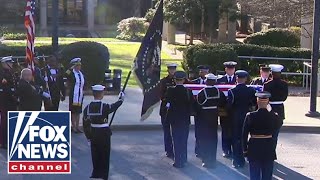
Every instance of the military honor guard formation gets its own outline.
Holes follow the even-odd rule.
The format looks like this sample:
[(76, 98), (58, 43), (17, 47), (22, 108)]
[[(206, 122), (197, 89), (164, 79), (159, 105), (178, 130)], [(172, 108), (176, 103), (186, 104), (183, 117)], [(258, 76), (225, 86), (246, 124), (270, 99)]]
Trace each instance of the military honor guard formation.
[[(164, 149), (167, 157), (173, 160), (173, 166), (177, 168), (184, 168), (187, 164), (187, 143), (191, 121), (191, 116), (194, 116), (195, 130), (195, 156), (201, 159), (203, 168), (215, 168), (217, 159), (218, 123), (221, 126), (222, 156), (231, 160), (232, 167), (237, 168), (245, 167), (246, 157), (250, 165), (250, 178), (254, 180), (259, 179), (272, 179), (273, 165), (276, 158), (276, 147), (279, 132), (285, 118), (283, 104), (288, 95), (288, 86), (286, 82), (281, 79), (281, 72), (284, 67), (278, 64), (260, 65), (260, 74), (261, 76), (249, 82), (249, 74), (244, 70), (236, 70), (237, 62), (224, 62), (225, 70), (225, 75), (215, 75), (210, 72), (210, 67), (203, 65), (198, 66), (199, 72), (199, 78), (192, 80), (188, 80), (186, 72), (180, 71), (176, 71), (178, 64), (167, 64), (168, 76), (162, 79), (160, 84), (161, 88), (161, 104), (160, 113), (164, 136)], [(193, 89), (187, 87), (200, 87), (199, 92), (193, 93)], [(250, 85), (261, 86), (261, 89), (257, 89)], [(232, 88), (225, 90), (228, 85), (232, 85)]]
[[(231, 160), (230, 165), (235, 168), (243, 168), (247, 159), (250, 164), (250, 179), (272, 179), (273, 165), (276, 158), (276, 150), (278, 135), (285, 117), (283, 104), (288, 95), (288, 84), (281, 79), (281, 72), (284, 67), (278, 64), (260, 65), (260, 77), (249, 82), (249, 73), (243, 70), (236, 70), (237, 62), (224, 62), (225, 70), (225, 75), (215, 75), (210, 72), (210, 67), (204, 65), (198, 66), (199, 72), (199, 77), (193, 80), (189, 80), (186, 73), (182, 71), (177, 71), (177, 64), (167, 64), (168, 75), (160, 80), (160, 114), (163, 131), (164, 149), (167, 157), (173, 160), (173, 167), (182, 168), (186, 166), (188, 162), (187, 154), (189, 131), (192, 116), (194, 117), (195, 129), (195, 156), (201, 160), (204, 168), (215, 168), (217, 163), (218, 127), (219, 123), (221, 127), (222, 156)], [(83, 133), (79, 125), (80, 115), (83, 111), (83, 129), (91, 150), (93, 170), (90, 178), (97, 178), (108, 179), (109, 171), (111, 141), (110, 140), (112, 132), (109, 126), (109, 114), (113, 113), (122, 105), (124, 98), (124, 92), (119, 93), (119, 100), (112, 104), (107, 104), (102, 101), (105, 89), (104, 85), (93, 85), (92, 90), (94, 100), (83, 109), (85, 77), (81, 70), (81, 58), (73, 58), (70, 62), (70, 67), (66, 70), (59, 64), (56, 56), (51, 56), (45, 59), (41, 68), (39, 61), (35, 60), (36, 67), (34, 72), (28, 68), (17, 67), (11, 56), (1, 58), (0, 85), (0, 109), (1, 113), (0, 136), (0, 143), (2, 148), (7, 148), (7, 111), (41, 111), (43, 106), (45, 111), (58, 111), (60, 102), (69, 97), (69, 111), (71, 111), (72, 133)], [(232, 88), (226, 89), (220, 87), (231, 84)], [(198, 87), (199, 89), (195, 94), (191, 87)], [(248, 84), (263, 88), (258, 90)]]

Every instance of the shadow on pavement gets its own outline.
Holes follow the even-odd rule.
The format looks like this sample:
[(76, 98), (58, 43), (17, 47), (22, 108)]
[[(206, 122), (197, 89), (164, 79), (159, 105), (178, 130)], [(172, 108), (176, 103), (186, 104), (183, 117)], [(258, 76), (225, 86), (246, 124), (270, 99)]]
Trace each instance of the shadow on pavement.
[(295, 171), (276, 162), (275, 161), (273, 175), (274, 179), (291, 179), (308, 180), (312, 180), (312, 179), (305, 176)]

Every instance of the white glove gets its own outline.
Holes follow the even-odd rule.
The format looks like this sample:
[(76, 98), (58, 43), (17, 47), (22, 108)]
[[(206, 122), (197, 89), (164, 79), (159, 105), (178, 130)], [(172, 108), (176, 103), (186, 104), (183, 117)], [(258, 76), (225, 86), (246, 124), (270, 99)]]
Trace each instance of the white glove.
[(88, 140), (87, 141), (88, 146), (91, 146), (91, 142), (92, 141)]
[(272, 108), (270, 104), (268, 104), (267, 107), (267, 109), (269, 112), (272, 111)]
[(46, 82), (48, 82), (48, 77), (46, 75), (44, 78), (45, 83)]
[(46, 98), (51, 98), (50, 94), (46, 92), (43, 92), (42, 95), (43, 96)]
[(119, 99), (123, 101), (124, 100), (124, 96), (125, 96), (124, 92), (120, 92), (118, 96)]
[(170, 103), (167, 103), (166, 106), (168, 108), (170, 108)]

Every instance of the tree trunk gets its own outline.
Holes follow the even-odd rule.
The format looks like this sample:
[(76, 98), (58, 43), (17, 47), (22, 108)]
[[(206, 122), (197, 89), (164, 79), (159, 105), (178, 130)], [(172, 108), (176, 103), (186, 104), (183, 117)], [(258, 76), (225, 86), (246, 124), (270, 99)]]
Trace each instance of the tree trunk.
[(190, 40), (189, 45), (193, 45), (194, 35), (194, 23), (195, 22), (191, 21), (190, 26)]
[(206, 38), (204, 37), (205, 33), (205, 10), (203, 5), (202, 4), (202, 8), (201, 21), (201, 39), (202, 39)]

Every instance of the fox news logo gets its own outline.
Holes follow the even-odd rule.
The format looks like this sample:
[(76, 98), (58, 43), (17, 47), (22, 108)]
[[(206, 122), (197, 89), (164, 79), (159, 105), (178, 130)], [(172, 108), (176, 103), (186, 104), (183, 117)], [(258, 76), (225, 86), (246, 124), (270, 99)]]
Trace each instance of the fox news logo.
[(21, 111), (17, 112), (8, 112), (8, 174), (29, 174), (42, 173), (65, 174), (71, 173), (71, 138), (70, 133), (71, 129), (70, 122), (70, 112), (48, 112), (34, 111), (30, 112)]

